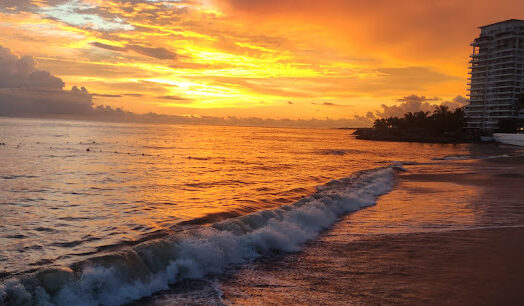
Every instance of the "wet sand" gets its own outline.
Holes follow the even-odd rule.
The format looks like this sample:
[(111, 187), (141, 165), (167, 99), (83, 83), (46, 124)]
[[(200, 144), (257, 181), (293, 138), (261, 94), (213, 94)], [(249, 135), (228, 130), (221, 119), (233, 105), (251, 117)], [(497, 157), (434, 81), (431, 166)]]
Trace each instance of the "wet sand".
[(231, 269), (225, 274), (203, 280), (187, 281), (173, 288), (137, 302), (132, 305), (170, 305), (174, 304), (197, 305), (203, 304), (210, 305), (384, 305), (394, 304), (409, 305), (524, 305), (524, 294), (521, 289), (524, 281), (524, 199), (521, 192), (524, 185), (524, 157), (450, 162), (446, 161), (405, 167), (410, 171), (398, 173), (395, 190), (379, 198), (377, 205), (346, 216), (316, 239), (306, 244), (302, 251), (292, 254), (275, 254)]
[(497, 229), (418, 234), (382, 235), (345, 244), (321, 241), (312, 243), (304, 254), (284, 256), (276, 269), (273, 261), (268, 259), (258, 262), (247, 270), (234, 275), (223, 283), (222, 288), (226, 302), (237, 304), (436, 304), (477, 305), (522, 305), (524, 298), (521, 289), (524, 282), (524, 229)]
[[(220, 281), (220, 288), (223, 293), (223, 302), (233, 304), (399, 304), (510, 305), (524, 305), (522, 286), (524, 279), (524, 197), (522, 193), (524, 185), (524, 158), (506, 158), (481, 161), (456, 162), (456, 167), (441, 171), (425, 167), (412, 166), (410, 171), (399, 175), (397, 189), (379, 200), (376, 206), (347, 216), (333, 228), (311, 243), (300, 253), (263, 259), (243, 267)], [(442, 218), (441, 226), (428, 226), (422, 230), (416, 220), (409, 220), (410, 213), (435, 219)], [(455, 216), (441, 215), (434, 205), (443, 205), (442, 201), (457, 208)], [(419, 226), (417, 231), (409, 230), (409, 223)], [(387, 222), (388, 218), (393, 220), (394, 225), (378, 224)], [(407, 209), (420, 211), (402, 212)]]

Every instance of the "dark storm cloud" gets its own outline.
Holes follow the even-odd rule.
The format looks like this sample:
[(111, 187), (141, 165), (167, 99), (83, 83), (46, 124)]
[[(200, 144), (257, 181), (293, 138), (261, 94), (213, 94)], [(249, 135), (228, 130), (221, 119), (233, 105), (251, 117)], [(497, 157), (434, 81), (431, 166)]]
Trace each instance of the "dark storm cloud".
[(35, 116), (46, 115), (66, 114), (70, 115), (89, 114), (92, 112), (92, 106), (91, 97), (84, 88), (80, 89), (74, 87), (71, 91), (63, 90), (43, 89), (29, 88), (4, 88), (0, 89), (0, 115), (12, 116), (23, 115), (31, 115)]
[(10, 49), (4, 48), (0, 45), (0, 88), (5, 88), (20, 87), (24, 81), (28, 78), (30, 74), (34, 72), (37, 69), (35, 67), (36, 63), (32, 57), (28, 56), (24, 56), (20, 58), (16, 54), (12, 53)]
[(91, 96), (84, 87), (80, 89), (74, 87), (70, 90), (63, 90), (64, 83), (61, 79), (50, 74), (49, 72), (37, 69), (35, 60), (29, 56), (20, 57), (13, 53), (10, 49), (0, 46), (0, 115), (33, 115), (56, 114), (86, 114), (92, 111), (92, 101)]
[(30, 74), (28, 78), (23, 82), (22, 86), (29, 88), (42, 88), (51, 89), (62, 90), (65, 84), (61, 79), (52, 75), (48, 71), (37, 70)]

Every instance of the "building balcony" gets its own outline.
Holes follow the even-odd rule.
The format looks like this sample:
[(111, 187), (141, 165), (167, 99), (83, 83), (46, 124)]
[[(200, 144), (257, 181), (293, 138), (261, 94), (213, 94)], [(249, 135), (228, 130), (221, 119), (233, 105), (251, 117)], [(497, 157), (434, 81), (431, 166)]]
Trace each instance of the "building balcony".
[(501, 82), (492, 82), (489, 87), (494, 90), (506, 88), (513, 88), (517, 85), (513, 84), (509, 84)]
[(485, 106), (488, 107), (504, 107), (508, 108), (508, 109), (513, 107), (514, 103), (510, 102), (512, 103), (495, 103), (497, 104), (493, 103), (494, 104), (490, 103), (486, 103)]
[[(512, 118), (516, 116), (513, 115), (491, 115), (484, 117), (490, 121), (498, 121), (500, 119), (508, 118)], [(497, 120), (494, 120), (495, 119)]]
[(491, 64), (497, 65), (501, 65), (512, 64), (516, 62), (516, 59), (512, 59), (512, 60), (503, 61), (499, 62), (494, 62)]
[(496, 84), (505, 83), (512, 83), (511, 86), (517, 86), (520, 84), (517, 84), (519, 80), (518, 80), (514, 77), (506, 77), (496, 78), (490, 77), (489, 79), (483, 78), (485, 79), (479, 79), (475, 78), (466, 84), (469, 86), (499, 86)]
[[(495, 74), (491, 74), (490, 77), (514, 77), (516, 73), (514, 72), (516, 71), (510, 71), (512, 72), (507, 71), (505, 72)], [(515, 70), (513, 69), (507, 69), (510, 70)]]
[(470, 44), (470, 45), (474, 47), (479, 47), (484, 46), (490, 43), (488, 42), (490, 41), (474, 41), (474, 42)]
[(486, 110), (485, 113), (488, 114), (488, 117), (506, 116), (511, 116), (515, 113), (514, 112), (513, 110), (505, 110), (507, 111), (501, 110)]
[[(485, 99), (489, 101), (507, 101), (513, 103), (514, 98), (513, 95), (498, 96), (490, 95), (488, 96), (486, 96)], [(501, 102), (497, 102), (499, 103)]]
[[(514, 64), (510, 65), (507, 64), (509, 63), (499, 63), (495, 64), (489, 64), (473, 66), (472, 65), (468, 66), (469, 71), (478, 72), (491, 72), (495, 71), (506, 70), (515, 69), (515, 65)], [(502, 65), (507, 65), (505, 66), (500, 66)]]
[(483, 105), (473, 105), (469, 104), (471, 105), (466, 105), (466, 111), (471, 112), (482, 112), (484, 108)]

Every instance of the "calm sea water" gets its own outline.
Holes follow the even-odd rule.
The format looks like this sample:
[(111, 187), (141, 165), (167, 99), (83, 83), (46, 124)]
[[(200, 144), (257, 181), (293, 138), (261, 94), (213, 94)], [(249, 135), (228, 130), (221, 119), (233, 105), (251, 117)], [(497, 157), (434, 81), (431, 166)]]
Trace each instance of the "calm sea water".
[(453, 159), (475, 154), (471, 146), (360, 141), (355, 139), (349, 130), (320, 130), (244, 127), (115, 124), (92, 122), (0, 118), (0, 166), (0, 282), (0, 299), (7, 303), (43, 301), (58, 304), (74, 303), (80, 300), (87, 304), (123, 304), (151, 294), (183, 279), (203, 277), (209, 273), (220, 273), (229, 265), (267, 254), (272, 250), (292, 251), (334, 223), (338, 216), (373, 204), (377, 197), (394, 188), (394, 170), (390, 167), (394, 162), (431, 163), (437, 158)]

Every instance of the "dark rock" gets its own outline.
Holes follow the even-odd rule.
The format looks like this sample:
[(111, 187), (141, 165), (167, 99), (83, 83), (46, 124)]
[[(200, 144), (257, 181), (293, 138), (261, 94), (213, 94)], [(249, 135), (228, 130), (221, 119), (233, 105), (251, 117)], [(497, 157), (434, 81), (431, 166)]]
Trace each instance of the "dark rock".
[(426, 133), (422, 131), (403, 131), (395, 129), (360, 128), (354, 131), (352, 135), (356, 135), (356, 139), (365, 140), (386, 141), (409, 142), (434, 143), (466, 143), (477, 142), (479, 141), (478, 137), (464, 133), (446, 133), (442, 134)]

